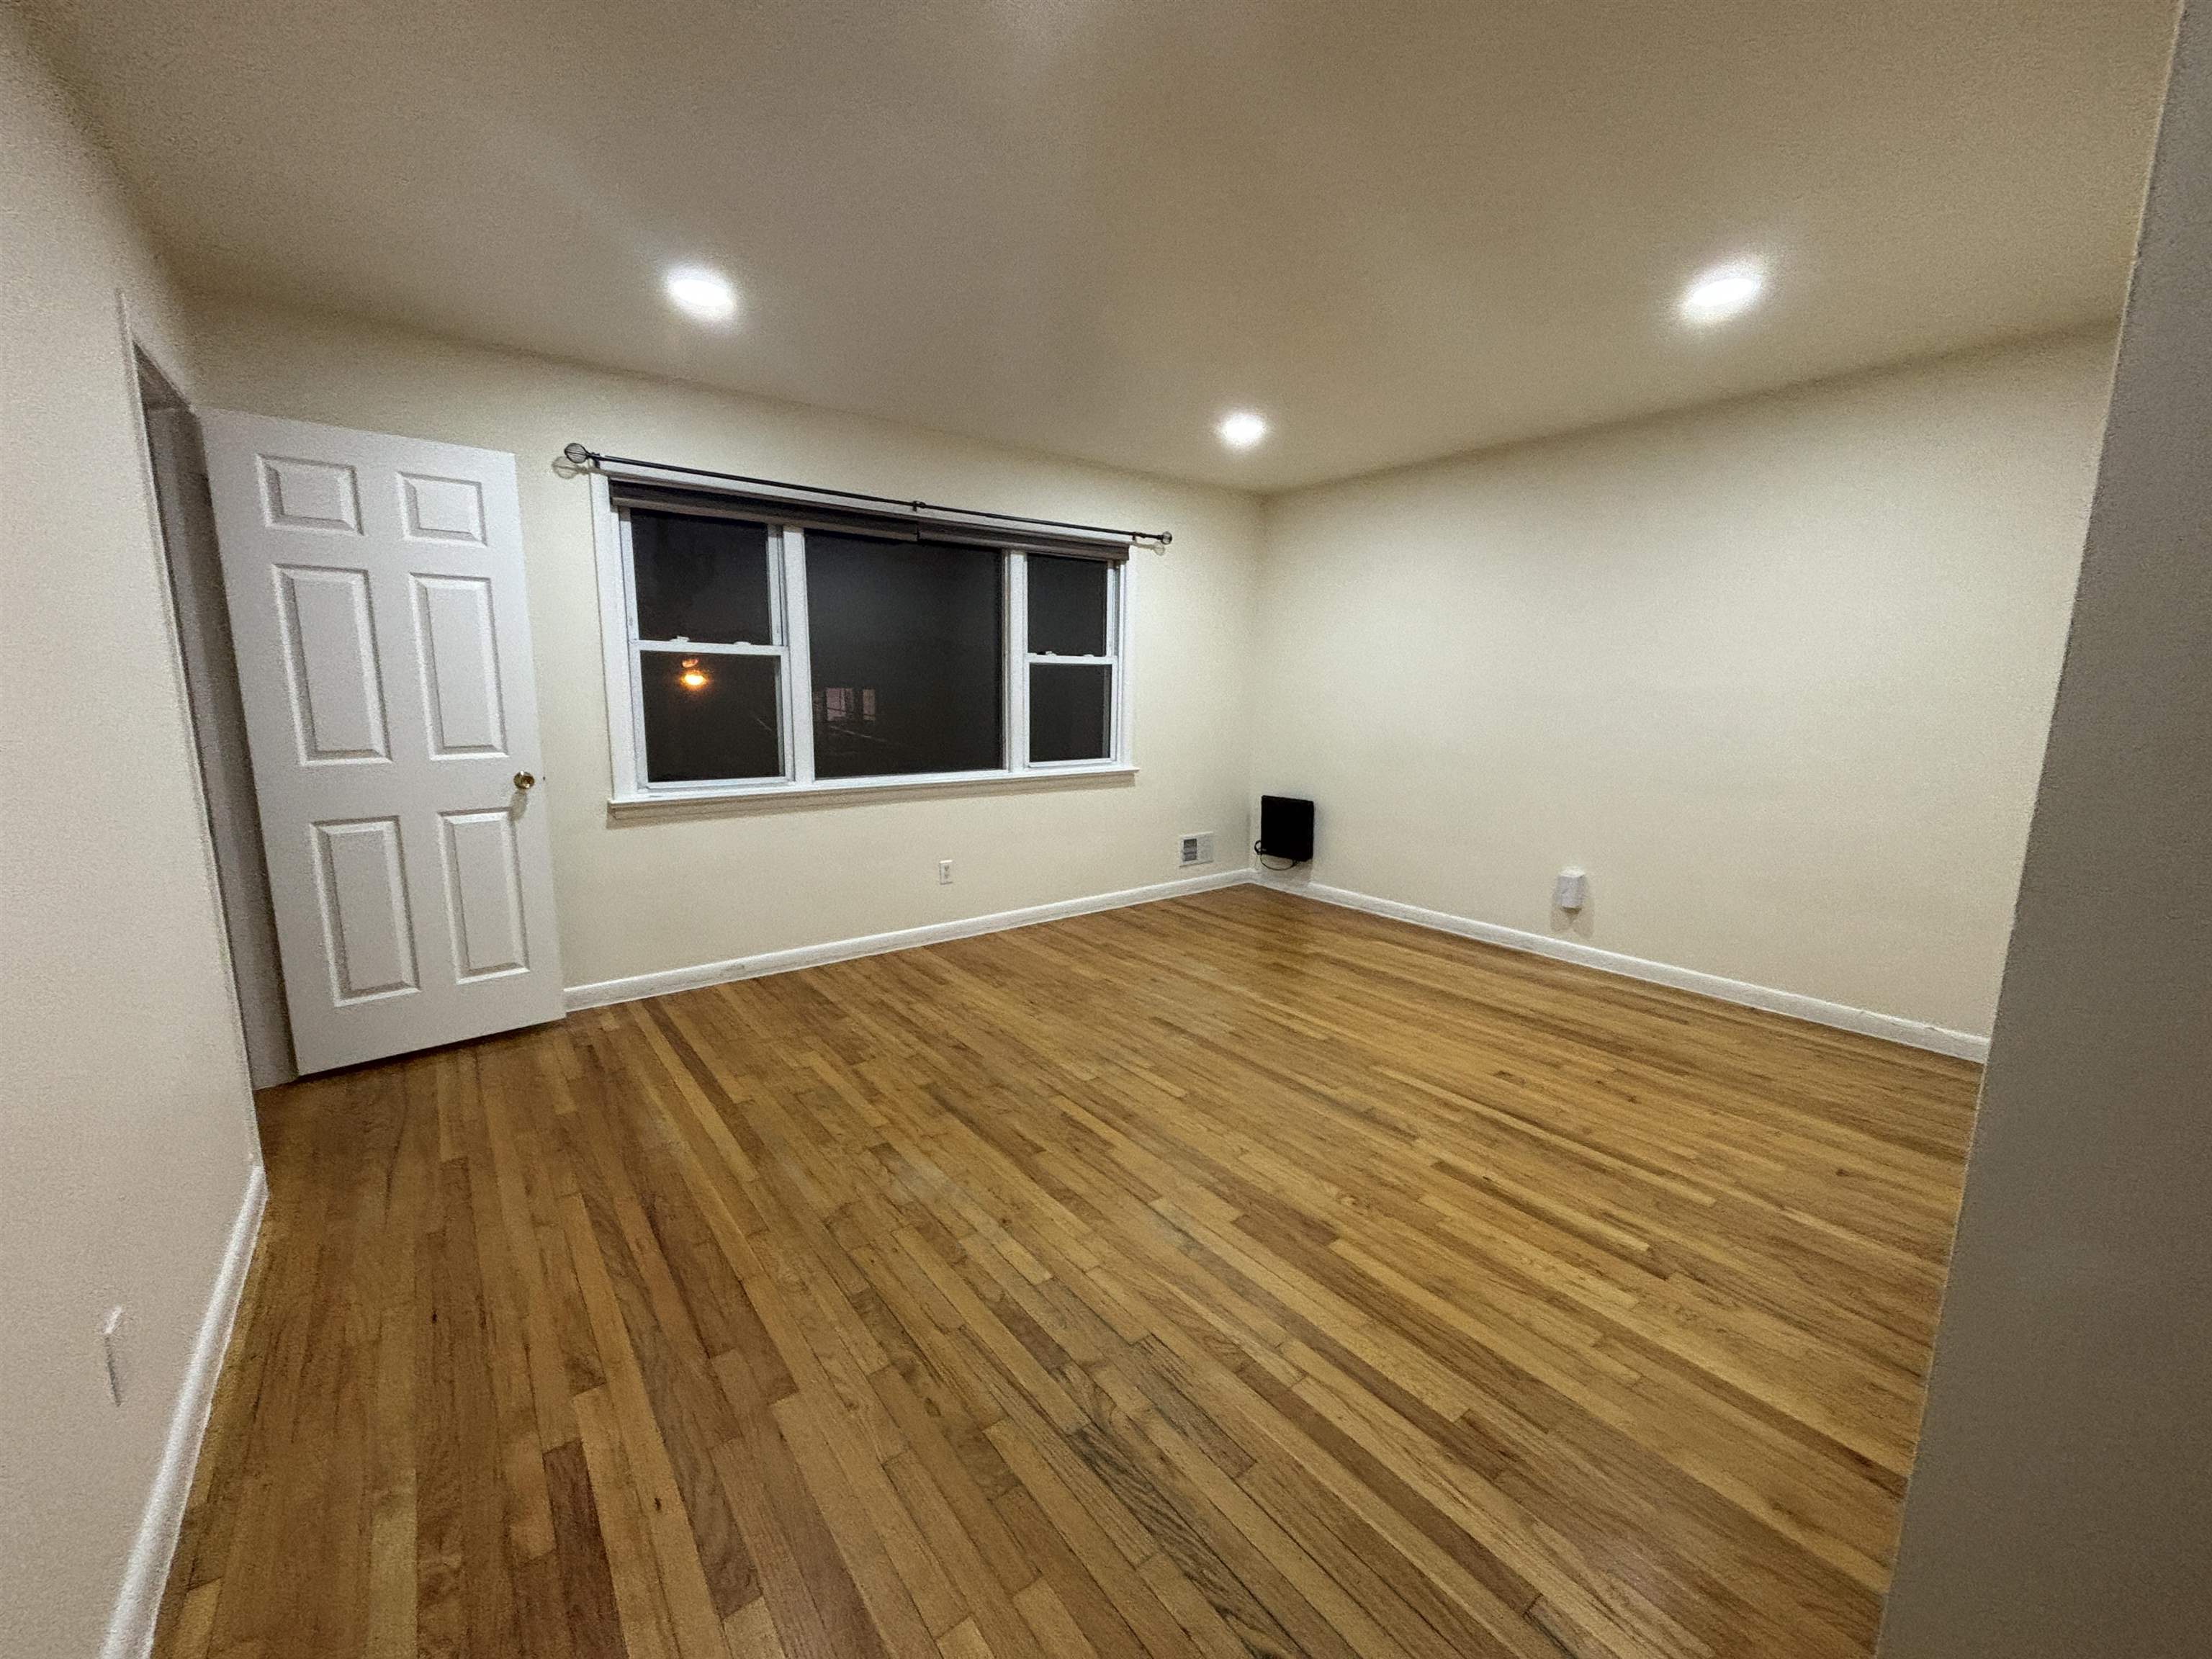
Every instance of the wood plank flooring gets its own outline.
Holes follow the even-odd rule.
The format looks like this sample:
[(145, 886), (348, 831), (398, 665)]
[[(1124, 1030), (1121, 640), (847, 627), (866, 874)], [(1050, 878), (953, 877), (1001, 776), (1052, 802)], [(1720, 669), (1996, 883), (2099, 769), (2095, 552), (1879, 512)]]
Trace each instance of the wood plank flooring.
[(1971, 1066), (1731, 1008), (1247, 887), (581, 1014), (562, 1024), (272, 1091), (261, 1103), (272, 1197), (197, 1475), (156, 1643), (165, 1659), (428, 1655), (659, 1659), (1127, 1659), (1244, 1656), (1847, 1656), (1869, 1651), (1888, 1567), (1978, 1073)]

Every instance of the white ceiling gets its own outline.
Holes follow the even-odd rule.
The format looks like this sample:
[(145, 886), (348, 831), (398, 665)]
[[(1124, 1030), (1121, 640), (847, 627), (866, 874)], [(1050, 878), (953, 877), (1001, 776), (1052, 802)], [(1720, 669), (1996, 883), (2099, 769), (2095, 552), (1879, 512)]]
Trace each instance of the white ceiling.
[[(2169, 0), (23, 0), (64, 73), (80, 88), (188, 284), (360, 313), (456, 336), (774, 395), (1159, 473), (1273, 489), (2118, 313), (2172, 27)], [(1699, 267), (1742, 255), (1771, 262), (1770, 300), (1745, 319), (1700, 334), (1674, 320), (1674, 295)], [(663, 266), (683, 258), (720, 265), (744, 292), (742, 325), (714, 335), (674, 317), (658, 288)], [(1224, 452), (1211, 428), (1239, 405), (1266, 412), (1274, 434), (1248, 455)]]

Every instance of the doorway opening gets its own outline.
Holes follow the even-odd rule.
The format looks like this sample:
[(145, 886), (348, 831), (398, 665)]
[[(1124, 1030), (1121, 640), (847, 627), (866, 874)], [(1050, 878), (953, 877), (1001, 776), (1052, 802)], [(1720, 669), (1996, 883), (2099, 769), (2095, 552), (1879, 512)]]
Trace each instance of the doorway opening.
[(135, 343), (133, 352), (164, 561), (237, 1000), (251, 1081), (257, 1090), (292, 1080), (296, 1075), (245, 722), (198, 422), (175, 383)]

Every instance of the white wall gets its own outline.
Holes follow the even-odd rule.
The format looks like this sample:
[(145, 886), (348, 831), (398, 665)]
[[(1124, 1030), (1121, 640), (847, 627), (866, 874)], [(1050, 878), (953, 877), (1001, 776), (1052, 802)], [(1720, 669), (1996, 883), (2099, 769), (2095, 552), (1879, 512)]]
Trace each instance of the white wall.
[(2116, 377), (2110, 422), (1979, 1114), (1881, 1651), (1885, 1659), (2044, 1659), (2205, 1654), (2212, 1620), (2212, 9), (2196, 0), (2182, 24)]
[[(1134, 477), (842, 416), (261, 307), (210, 301), (197, 312), (202, 404), (503, 449), (518, 455), (566, 979), (581, 985), (1174, 880), (1180, 835), (1216, 831), (1223, 870), (1246, 861), (1247, 656), (1259, 512), (1250, 496)], [(969, 506), (1172, 532), (1172, 550), (1133, 557), (1132, 749), (1141, 774), (1133, 784), (736, 809), (676, 820), (609, 822), (610, 763), (587, 483), (556, 476), (550, 463), (570, 440), (602, 451)], [(955, 860), (955, 884), (938, 885), (938, 860)]]
[[(119, 289), (143, 337), (175, 369), (184, 334), (163, 278), (131, 222), (118, 184), (26, 46), (15, 13), (0, 7), (0, 381), (5, 402), (0, 544), (0, 1654), (87, 1656), (98, 1650), (162, 1455), (172, 1412), (258, 1152), (136, 416), (135, 385), (119, 326)], [(117, 1302), (126, 1308), (125, 1400), (110, 1404), (98, 1335), (103, 1313)]]
[[(1315, 795), (1322, 817), (1315, 881), (1958, 1030), (1986, 1032), (2081, 541), (2108, 375), (2109, 335), (2065, 336), (1300, 493), (1266, 503), (838, 416), (256, 305), (210, 301), (195, 308), (203, 403), (484, 445), (520, 457), (568, 981), (583, 985), (1172, 879), (1176, 836), (1212, 829), (1231, 864), (1248, 841), (1246, 787)], [(1174, 530), (1173, 551), (1135, 562), (1135, 787), (731, 810), (681, 820), (612, 823), (586, 486), (554, 474), (550, 459), (572, 438), (611, 451), (933, 499)], [(1549, 909), (1550, 876), (1569, 862), (1591, 870), (1594, 902), (1572, 921)]]
[[(1319, 805), (1315, 882), (1959, 1030), (1987, 1032), (2081, 540), (2107, 385), (2112, 337), (2100, 332), (1966, 356), (1297, 493), (1269, 501), (1255, 666), (1256, 791), (1314, 796)], [(1573, 921), (1550, 908), (1551, 878), (1566, 864), (1591, 872), (1592, 903)]]

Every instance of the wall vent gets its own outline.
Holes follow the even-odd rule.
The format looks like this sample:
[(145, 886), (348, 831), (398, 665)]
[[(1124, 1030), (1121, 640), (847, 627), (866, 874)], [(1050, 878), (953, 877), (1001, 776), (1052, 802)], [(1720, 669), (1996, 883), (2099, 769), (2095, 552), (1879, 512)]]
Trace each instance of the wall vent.
[(1185, 866), (1213, 863), (1215, 856), (1214, 835), (1211, 832), (1182, 836), (1179, 845), (1179, 864)]

